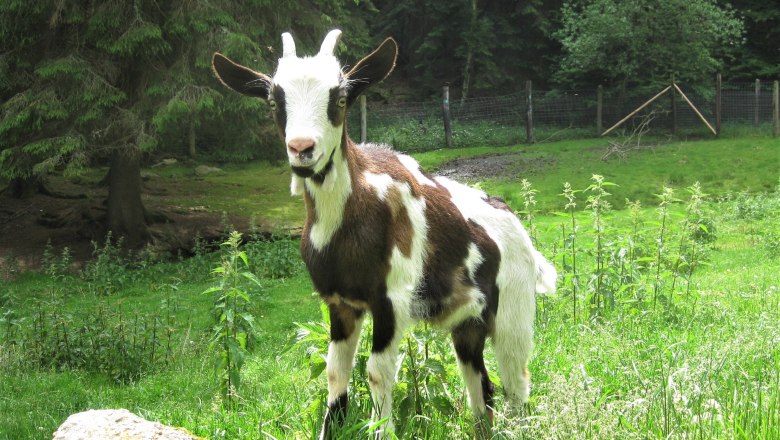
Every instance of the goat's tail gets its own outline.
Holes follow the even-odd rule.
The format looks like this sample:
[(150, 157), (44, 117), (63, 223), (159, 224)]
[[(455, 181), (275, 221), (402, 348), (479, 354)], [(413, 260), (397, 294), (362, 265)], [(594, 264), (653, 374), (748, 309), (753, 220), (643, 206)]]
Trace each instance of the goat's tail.
[(556, 270), (551, 263), (550, 264), (538, 250), (533, 250), (536, 267), (536, 294), (542, 294), (546, 293), (551, 294), (555, 292), (556, 288), (557, 274)]

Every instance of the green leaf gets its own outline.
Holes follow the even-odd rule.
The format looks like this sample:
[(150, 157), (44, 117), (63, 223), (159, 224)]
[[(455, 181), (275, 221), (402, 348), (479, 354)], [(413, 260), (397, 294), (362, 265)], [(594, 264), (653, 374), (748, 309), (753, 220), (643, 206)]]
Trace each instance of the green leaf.
[(223, 290), (220, 288), (222, 287), (211, 287), (202, 292), (202, 294), (209, 294)]
[(308, 379), (313, 380), (320, 376), (326, 367), (326, 363), (321, 357), (315, 357), (310, 363), (310, 375)]
[(262, 287), (261, 282), (254, 273), (247, 271), (241, 273), (241, 275), (245, 278), (249, 280), (258, 286)]

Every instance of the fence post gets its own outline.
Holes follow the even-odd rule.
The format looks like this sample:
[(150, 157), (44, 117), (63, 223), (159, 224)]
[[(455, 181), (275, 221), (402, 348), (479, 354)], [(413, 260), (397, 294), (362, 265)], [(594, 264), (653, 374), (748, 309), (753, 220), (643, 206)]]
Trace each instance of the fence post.
[(534, 143), (533, 115), (532, 83), (532, 80), (527, 80), (526, 83), (527, 108), (526, 117), (526, 137), (527, 143), (531, 144)]
[(780, 97), (778, 80), (773, 81), (773, 137), (777, 138), (780, 134)]
[(716, 76), (715, 104), (715, 115), (716, 133), (716, 137), (720, 137), (721, 131), (721, 124), (722, 102), (722, 77), (719, 72)]
[(758, 126), (759, 122), (759, 114), (760, 100), (761, 84), (760, 79), (755, 79), (755, 90), (754, 121), (754, 125)]
[(671, 79), (672, 88), (670, 96), (671, 100), (671, 133), (676, 135), (677, 129), (677, 120), (676, 91), (674, 90), (675, 80), (675, 76), (673, 75)]
[(597, 136), (601, 135), (603, 128), (603, 86), (599, 85), (597, 89), (597, 104), (596, 113)]
[(443, 89), (443, 99), (442, 104), (444, 123), (445, 137), (446, 147), (451, 149), (452, 145), (452, 137), (451, 118), (449, 100), (449, 86), (444, 84)]
[(366, 96), (362, 94), (359, 98), (360, 106), (360, 135), (361, 143), (367, 142), (367, 111)]

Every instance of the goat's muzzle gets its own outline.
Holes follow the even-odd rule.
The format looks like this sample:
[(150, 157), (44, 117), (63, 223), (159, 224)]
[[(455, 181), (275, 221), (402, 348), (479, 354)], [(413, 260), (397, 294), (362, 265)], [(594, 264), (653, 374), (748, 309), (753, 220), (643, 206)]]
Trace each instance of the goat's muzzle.
[(287, 143), (287, 147), (290, 154), (302, 161), (306, 161), (312, 159), (314, 151), (315, 141), (310, 138), (294, 138)]

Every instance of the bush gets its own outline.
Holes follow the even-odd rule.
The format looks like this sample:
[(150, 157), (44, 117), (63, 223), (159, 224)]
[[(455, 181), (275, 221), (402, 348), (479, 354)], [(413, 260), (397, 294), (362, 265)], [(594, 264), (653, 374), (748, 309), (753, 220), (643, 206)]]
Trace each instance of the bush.
[[(76, 316), (60, 312), (61, 307), (58, 303), (39, 304), (38, 311), (31, 319), (31, 327), (24, 333), (17, 332), (16, 345), (20, 346), (23, 358), (32, 366), (45, 370), (53, 369), (59, 371), (73, 369), (105, 374), (118, 383), (127, 383), (137, 380), (145, 374), (167, 364), (172, 355), (171, 340), (175, 322), (170, 314), (166, 317), (156, 314), (127, 316), (100, 304), (83, 315)], [(164, 308), (171, 307), (169, 302)]]

